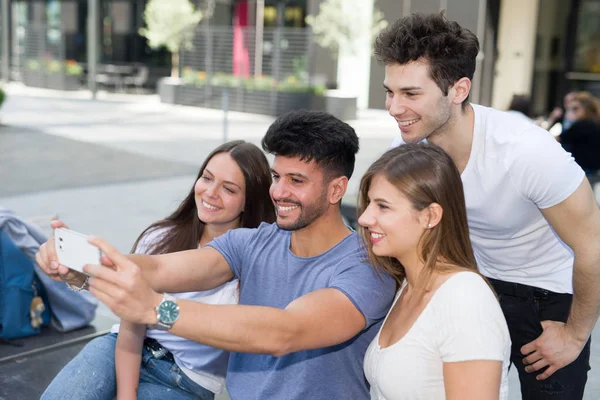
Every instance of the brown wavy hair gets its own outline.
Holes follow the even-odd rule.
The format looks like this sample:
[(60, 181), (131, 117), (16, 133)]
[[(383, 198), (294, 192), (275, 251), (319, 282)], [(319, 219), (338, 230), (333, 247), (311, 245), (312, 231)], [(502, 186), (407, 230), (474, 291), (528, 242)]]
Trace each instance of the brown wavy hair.
[(583, 120), (600, 120), (600, 103), (598, 99), (590, 93), (585, 91), (576, 92), (571, 99), (571, 102), (575, 102), (579, 103), (582, 108), (584, 112)]
[[(452, 160), (441, 148), (431, 144), (416, 143), (403, 145), (389, 150), (372, 164), (361, 180), (359, 194), (359, 215), (363, 213), (368, 205), (368, 192), (375, 176), (382, 176), (398, 189), (410, 202), (415, 210), (420, 211), (435, 203), (439, 204), (443, 210), (442, 217), (438, 225), (425, 231), (419, 242), (420, 256), (425, 265), (416, 287), (426, 289), (433, 272), (450, 272), (461, 269), (466, 269), (477, 273), (477, 266), (469, 235), (463, 187), (459, 172)], [(361, 226), (360, 233), (372, 265), (393, 275), (400, 286), (404, 280), (406, 274), (403, 266), (396, 258), (376, 256), (373, 252), (368, 229)]]
[(240, 218), (240, 227), (249, 228), (256, 228), (263, 222), (272, 223), (276, 220), (275, 210), (269, 194), (272, 178), (269, 164), (264, 153), (255, 145), (241, 140), (235, 140), (221, 145), (211, 152), (202, 165), (187, 196), (173, 213), (167, 217), (152, 224), (143, 231), (133, 245), (132, 252), (136, 249), (141, 238), (152, 231), (167, 229), (167, 233), (160, 241), (151, 244), (147, 254), (163, 254), (198, 248), (199, 242), (203, 232), (204, 224), (198, 217), (194, 188), (197, 181), (202, 175), (209, 161), (216, 155), (222, 153), (228, 153), (241, 169), (245, 182), (245, 201), (244, 210)]

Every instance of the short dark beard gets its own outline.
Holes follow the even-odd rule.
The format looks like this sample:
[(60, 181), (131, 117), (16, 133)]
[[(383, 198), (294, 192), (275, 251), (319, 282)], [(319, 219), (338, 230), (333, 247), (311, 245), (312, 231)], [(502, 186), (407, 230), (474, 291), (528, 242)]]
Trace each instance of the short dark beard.
[[(281, 229), (287, 231), (293, 231), (300, 230), (308, 226), (325, 214), (327, 210), (328, 205), (327, 198), (327, 187), (325, 186), (321, 197), (306, 207), (300, 204), (300, 215), (296, 221), (290, 226), (282, 226), (277, 220), (277, 226)], [(307, 211), (305, 214), (305, 210)]]

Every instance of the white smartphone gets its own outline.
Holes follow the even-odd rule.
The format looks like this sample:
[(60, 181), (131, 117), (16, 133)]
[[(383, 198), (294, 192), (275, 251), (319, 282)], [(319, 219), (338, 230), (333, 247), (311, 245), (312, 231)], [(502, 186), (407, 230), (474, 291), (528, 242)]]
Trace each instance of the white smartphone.
[(59, 263), (79, 272), (83, 272), (83, 266), (87, 264), (100, 264), (101, 253), (100, 249), (89, 243), (86, 235), (64, 228), (57, 228), (54, 233), (55, 239), (55, 250), (58, 257)]

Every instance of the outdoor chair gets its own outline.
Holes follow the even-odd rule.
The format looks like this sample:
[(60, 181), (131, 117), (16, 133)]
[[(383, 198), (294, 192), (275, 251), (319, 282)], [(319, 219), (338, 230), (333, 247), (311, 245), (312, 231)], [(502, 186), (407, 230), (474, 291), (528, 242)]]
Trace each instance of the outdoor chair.
[(135, 86), (137, 92), (139, 93), (144, 85), (148, 81), (149, 72), (148, 67), (142, 65), (137, 67), (137, 70), (135, 74), (131, 76), (127, 76), (123, 78), (123, 83), (125, 87), (130, 86)]

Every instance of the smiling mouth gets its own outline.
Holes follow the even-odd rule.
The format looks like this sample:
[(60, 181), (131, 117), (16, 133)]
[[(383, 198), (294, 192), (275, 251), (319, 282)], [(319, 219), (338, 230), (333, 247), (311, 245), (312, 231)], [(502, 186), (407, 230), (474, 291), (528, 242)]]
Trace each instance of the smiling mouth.
[(384, 237), (385, 235), (383, 234), (371, 232), (371, 238), (376, 239), (380, 239)]
[(211, 210), (215, 211), (219, 209), (219, 208), (208, 203), (203, 200), (202, 201), (202, 205), (206, 208), (210, 210)]
[(280, 211), (285, 212), (293, 210), (300, 207), (298, 206), (300, 205), (296, 205), (284, 206), (278, 204), (277, 207), (277, 211)]
[(418, 119), (415, 119), (407, 121), (397, 121), (398, 125), (401, 127), (405, 127), (410, 126), (414, 124), (420, 120), (420, 118), (416, 118)]

